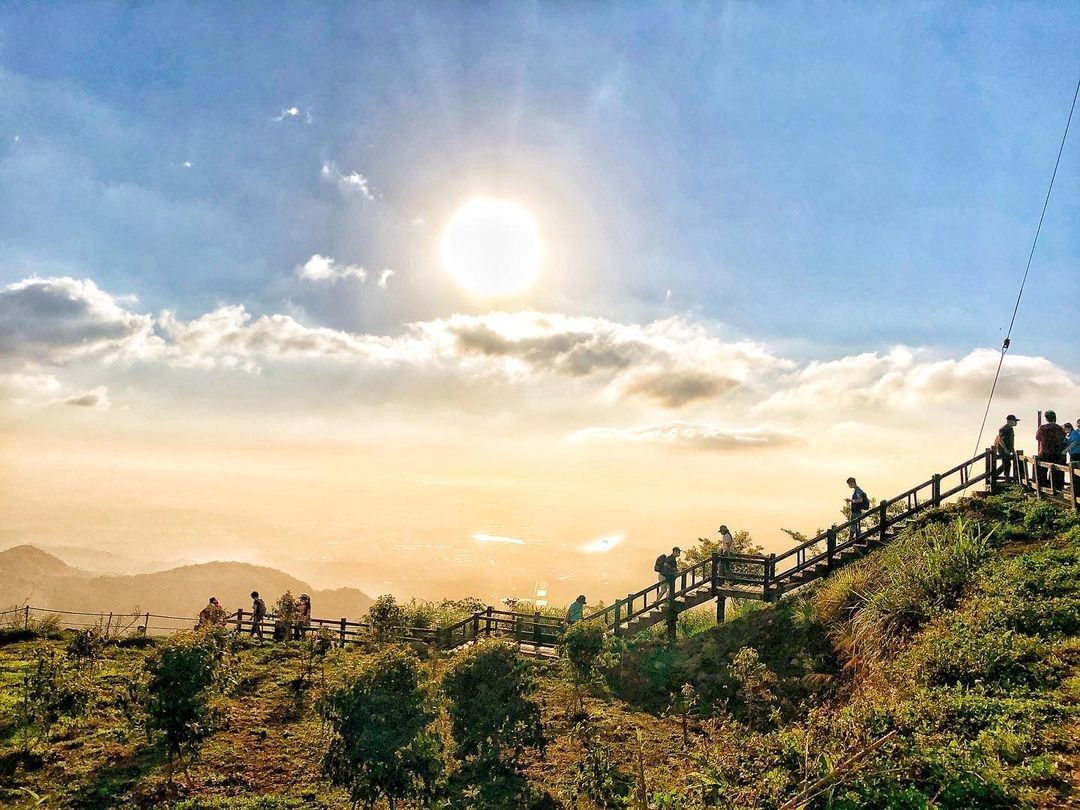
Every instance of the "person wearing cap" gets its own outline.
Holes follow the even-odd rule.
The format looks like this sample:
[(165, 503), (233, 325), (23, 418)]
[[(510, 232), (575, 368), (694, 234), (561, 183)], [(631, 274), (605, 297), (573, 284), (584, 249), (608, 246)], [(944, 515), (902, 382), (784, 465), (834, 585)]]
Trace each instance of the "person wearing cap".
[(722, 524), (718, 530), (721, 542), (721, 551), (724, 555), (734, 553), (734, 540), (726, 524)]
[(568, 626), (583, 620), (584, 616), (584, 609), (586, 605), (586, 596), (581, 594), (577, 598), (569, 607), (566, 614), (566, 621)]
[(994, 444), (994, 448), (1001, 463), (1003, 476), (1006, 481), (1013, 480), (1013, 474), (1012, 464), (1015, 453), (1015, 433), (1014, 429), (1019, 420), (1015, 415), (1010, 414), (1006, 417), (1006, 422), (999, 430)]
[(850, 513), (850, 518), (853, 522), (850, 527), (850, 539), (856, 539), (858, 535), (861, 515), (868, 510), (870, 505), (869, 498), (865, 492), (857, 483), (855, 477), (849, 477), (846, 482), (849, 487), (852, 491), (851, 497), (844, 500), (849, 505)]
[[(1044, 414), (1046, 422), (1037, 429), (1036, 438), (1038, 446), (1038, 460), (1042, 462), (1063, 465), (1065, 462), (1066, 434), (1063, 428), (1057, 424), (1056, 412), (1048, 409)], [(1059, 490), (1064, 486), (1064, 472), (1060, 470), (1053, 470), (1052, 480), (1054, 489)], [(1040, 485), (1046, 486), (1048, 477), (1044, 470), (1040, 470)]]

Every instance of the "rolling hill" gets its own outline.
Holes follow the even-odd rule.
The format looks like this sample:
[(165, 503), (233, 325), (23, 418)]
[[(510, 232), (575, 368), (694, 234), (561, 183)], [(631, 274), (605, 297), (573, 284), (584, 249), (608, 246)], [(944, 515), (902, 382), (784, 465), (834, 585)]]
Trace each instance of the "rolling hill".
[(288, 589), (296, 595), (304, 591), (312, 596), (313, 615), (318, 617), (359, 619), (373, 602), (368, 595), (354, 588), (340, 588), (322, 591), (314, 589), (307, 583), (276, 569), (237, 562), (215, 562), (184, 566), (152, 573), (133, 575), (100, 575), (67, 565), (59, 558), (30, 545), (22, 545), (0, 552), (0, 605), (30, 604), (36, 607), (80, 611), (148, 612), (179, 616), (195, 616), (211, 595), (216, 596), (227, 610), (250, 607), (249, 592), (258, 589), (269, 605)]

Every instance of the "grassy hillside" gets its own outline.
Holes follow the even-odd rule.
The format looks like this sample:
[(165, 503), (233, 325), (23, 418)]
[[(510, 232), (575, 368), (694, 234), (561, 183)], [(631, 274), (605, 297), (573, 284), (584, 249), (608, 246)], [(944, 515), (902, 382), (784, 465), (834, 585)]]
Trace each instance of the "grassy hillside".
[[(324, 753), (334, 737), (318, 708), (343, 686), (364, 684), (366, 738), (354, 749), (376, 757), (381, 742), (403, 732), (401, 711), (423, 713), (422, 747), (407, 749), (435, 769), (428, 787), (436, 807), (824, 807), (1074, 807), (1080, 733), (1080, 520), (1049, 505), (1009, 494), (966, 501), (928, 516), (897, 542), (791, 598), (670, 642), (652, 638), (607, 643), (583, 683), (584, 709), (578, 707), (568, 659), (527, 663), (520, 672), (487, 646), (447, 657), (374, 640), (360, 649), (319, 651), (313, 644), (263, 645), (228, 639), (211, 648), (197, 638), (128, 642), (90, 651), (71, 638), (7, 631), (0, 653), (0, 801), (9, 806), (90, 807), (349, 807), (348, 795), (320, 774)], [(218, 656), (207, 698), (206, 735), (197, 758), (168, 785), (164, 737), (147, 723), (147, 680), (166, 651), (195, 644)], [(545, 743), (532, 738), (532, 709), (490, 732), (504, 747), (484, 756), (461, 728), (484, 721), (483, 712), (517, 676), (523, 680), (514, 697), (536, 707)], [(416, 705), (372, 699), (372, 682), (394, 666), (414, 667), (420, 684)], [(24, 685), (46, 684), (54, 669), (62, 674), (50, 714), (28, 724)]]

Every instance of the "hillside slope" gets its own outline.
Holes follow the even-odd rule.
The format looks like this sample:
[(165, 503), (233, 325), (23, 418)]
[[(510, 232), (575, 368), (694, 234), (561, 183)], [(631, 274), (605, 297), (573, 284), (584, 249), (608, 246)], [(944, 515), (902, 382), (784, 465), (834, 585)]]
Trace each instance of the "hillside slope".
[(58, 558), (32, 546), (19, 546), (0, 553), (0, 605), (29, 604), (40, 607), (77, 611), (151, 612), (164, 615), (195, 616), (211, 595), (216, 596), (227, 610), (250, 607), (250, 591), (257, 590), (270, 602), (289, 589), (295, 595), (304, 592), (311, 594), (314, 615), (325, 618), (362, 618), (373, 600), (361, 591), (351, 588), (317, 591), (305, 582), (276, 569), (235, 562), (216, 562), (184, 566), (154, 573), (133, 575), (105, 575), (93, 574), (67, 565)]
[[(532, 664), (547, 741), (545, 751), (523, 750), (522, 764), (540, 808), (633, 807), (681, 810), (704, 808), (948, 808), (1075, 807), (1080, 736), (1080, 520), (1049, 505), (1011, 494), (962, 503), (929, 515), (896, 543), (790, 598), (673, 642), (649, 637), (613, 643), (601, 658), (605, 678), (588, 686), (584, 714), (577, 711), (566, 658)], [(62, 717), (51, 740), (23, 752), (17, 687), (44, 650), (63, 650), (68, 641), (22, 641), (14, 632), (0, 651), (0, 800), (14, 807), (116, 807), (237, 808), (348, 807), (346, 796), (319, 775), (326, 739), (314, 708), (323, 688), (346, 679), (379, 645), (329, 652), (322, 675), (305, 675), (305, 646), (236, 641), (215, 698), (222, 715), (188, 778), (167, 790), (161, 748), (148, 743), (130, 695), (144, 679), (144, 663), (158, 646), (109, 646), (96, 664), (67, 659), (71, 682), (86, 685), (89, 708)], [(438, 681), (456, 658), (420, 650), (432, 699), (447, 707)], [(518, 807), (526, 804), (459, 795), (453, 807)], [(435, 721), (433, 733), (446, 733), (445, 721)]]

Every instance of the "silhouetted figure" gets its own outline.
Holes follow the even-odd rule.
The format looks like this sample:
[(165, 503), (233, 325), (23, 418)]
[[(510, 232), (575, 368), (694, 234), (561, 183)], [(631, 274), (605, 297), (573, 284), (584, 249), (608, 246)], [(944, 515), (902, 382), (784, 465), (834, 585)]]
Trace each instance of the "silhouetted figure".
[[(1047, 410), (1044, 415), (1046, 422), (1037, 429), (1036, 438), (1038, 446), (1038, 460), (1042, 462), (1065, 465), (1066, 434), (1064, 430), (1056, 421), (1056, 413), (1052, 410)], [(1063, 488), (1064, 480), (1064, 472), (1059, 470), (1053, 470), (1053, 476), (1048, 476), (1048, 471), (1040, 469), (1040, 486), (1046, 486), (1049, 480), (1053, 481), (1054, 489), (1059, 491)]]
[(568, 625), (581, 621), (584, 616), (584, 610), (586, 603), (586, 599), (585, 595), (579, 595), (575, 601), (569, 606), (566, 615), (566, 621)]
[(854, 477), (847, 478), (847, 484), (852, 490), (851, 498), (846, 498), (845, 501), (850, 507), (850, 517), (853, 522), (850, 529), (850, 538), (853, 539), (857, 537), (859, 529), (861, 516), (869, 507), (869, 499), (866, 493), (858, 485)]
[(294, 630), (294, 640), (298, 640), (302, 639), (311, 623), (311, 605), (310, 598), (305, 592), (299, 596), (299, 612)]
[(265, 618), (267, 612), (265, 603), (257, 591), (252, 591), (250, 595), (252, 600), (252, 623), (249, 634), (253, 637), (257, 636), (260, 640), (263, 639), (263, 632), (262, 623)]
[(1014, 481), (1013, 461), (1015, 453), (1015, 433), (1014, 429), (1019, 420), (1015, 415), (1009, 414), (1006, 418), (1006, 422), (999, 430), (994, 444), (994, 448), (1002, 466), (1002, 475), (1006, 481)]
[(658, 599), (664, 598), (665, 594), (673, 594), (674, 579), (678, 570), (678, 558), (681, 554), (681, 549), (674, 546), (670, 555), (660, 555), (654, 565), (654, 569), (658, 574), (658, 579), (662, 584), (658, 591)]

